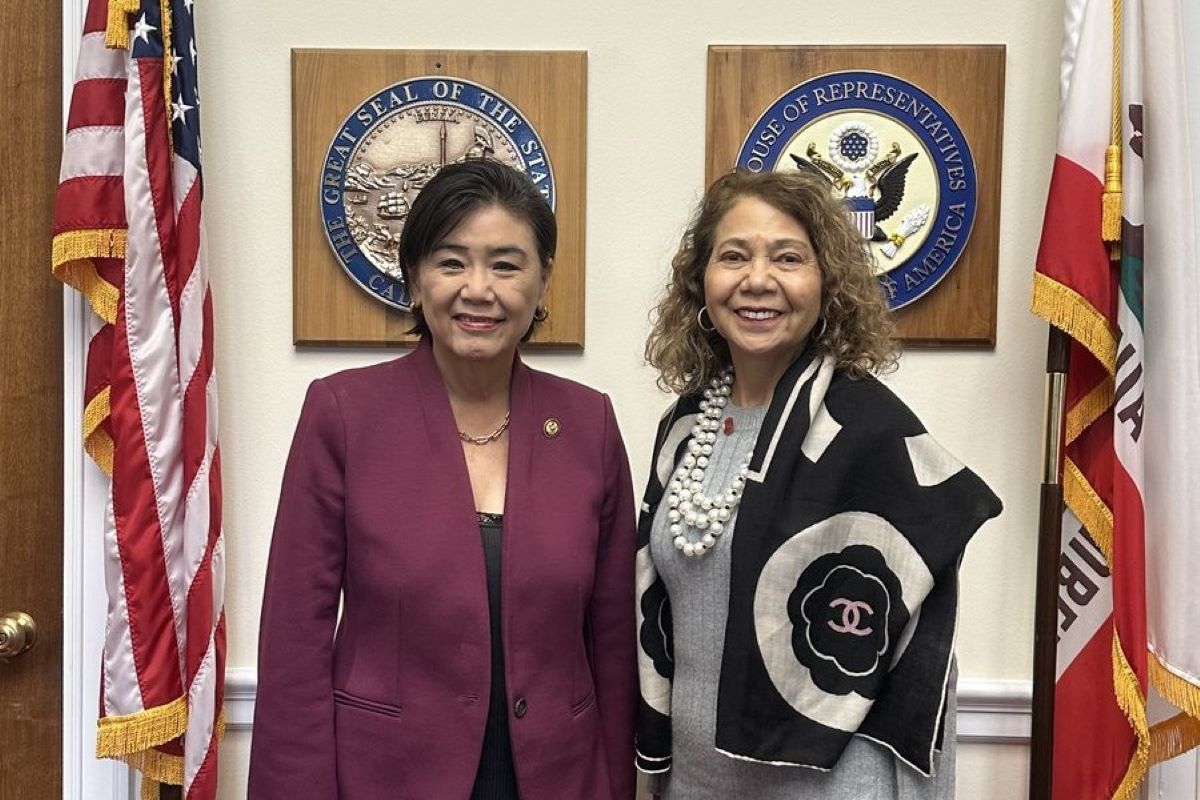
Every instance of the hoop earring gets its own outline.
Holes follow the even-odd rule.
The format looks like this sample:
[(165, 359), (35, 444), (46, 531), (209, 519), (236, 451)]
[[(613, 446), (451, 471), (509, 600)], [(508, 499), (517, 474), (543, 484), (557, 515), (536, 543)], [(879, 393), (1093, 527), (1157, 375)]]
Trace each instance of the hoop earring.
[(536, 308), (533, 320), (538, 323), (542, 323), (549, 317), (550, 313), (547, 306), (540, 306)]
[(711, 321), (711, 315), (709, 315), (710, 322), (709, 326), (706, 327), (703, 322), (704, 315), (708, 310), (706, 304), (698, 310), (696, 317), (697, 321), (697, 325), (702, 332), (706, 333), (713, 332), (715, 328)]
[(826, 334), (828, 325), (826, 317), (822, 316), (821, 319), (821, 326), (820, 331), (814, 339), (818, 340), (822, 339)]

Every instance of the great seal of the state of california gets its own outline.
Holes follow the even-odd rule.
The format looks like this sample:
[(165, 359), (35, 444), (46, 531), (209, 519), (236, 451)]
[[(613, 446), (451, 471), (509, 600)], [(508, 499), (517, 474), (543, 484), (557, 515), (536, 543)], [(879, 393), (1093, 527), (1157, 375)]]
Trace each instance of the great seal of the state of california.
[(459, 77), (414, 77), (381, 90), (358, 105), (335, 132), (325, 156), (318, 189), (325, 233), (336, 260), (360, 287), (379, 300), (402, 311), (411, 310), (411, 300), (398, 263), (398, 240), (413, 201), (429, 180), (447, 165), (473, 159), (492, 159), (509, 165), (527, 174), (553, 210), (555, 203), (554, 173), (545, 145), (530, 121), (509, 100), (490, 88)]

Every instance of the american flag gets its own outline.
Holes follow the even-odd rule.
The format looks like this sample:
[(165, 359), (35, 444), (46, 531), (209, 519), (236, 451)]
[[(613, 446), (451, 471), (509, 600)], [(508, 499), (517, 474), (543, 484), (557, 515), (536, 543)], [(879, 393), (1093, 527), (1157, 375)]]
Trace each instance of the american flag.
[(224, 727), (222, 704), (225, 659), (224, 572), (219, 448), (217, 442), (217, 385), (213, 367), (213, 315), (202, 227), (199, 110), (193, 0), (89, 0), (67, 126), (55, 213), (53, 264), (55, 274), (85, 295), (99, 320), (89, 346), (84, 417), (85, 448), (111, 479), (105, 526), (107, 614), (97, 755), (124, 759), (143, 773), (143, 796), (154, 796), (157, 783), (183, 785), (185, 798), (213, 798), (217, 787), (217, 749)]

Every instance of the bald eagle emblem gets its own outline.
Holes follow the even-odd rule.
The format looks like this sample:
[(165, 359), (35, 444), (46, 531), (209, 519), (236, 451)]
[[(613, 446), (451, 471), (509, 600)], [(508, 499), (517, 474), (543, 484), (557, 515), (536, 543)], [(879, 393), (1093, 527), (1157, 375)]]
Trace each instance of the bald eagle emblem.
[(879, 137), (871, 126), (861, 121), (848, 121), (837, 127), (829, 137), (825, 156), (820, 152), (815, 142), (809, 142), (805, 155), (789, 154), (797, 168), (825, 179), (834, 191), (844, 197), (852, 217), (860, 232), (867, 241), (884, 244), (880, 252), (888, 259), (894, 258), (906, 238), (918, 232), (928, 221), (931, 209), (922, 203), (910, 211), (892, 234), (886, 233), (881, 224), (894, 216), (903, 203), (908, 170), (919, 154), (915, 152), (904, 154), (899, 142), (893, 142), (887, 153), (880, 157)]
[(933, 96), (903, 78), (877, 72), (848, 70), (815, 75), (783, 91), (747, 130), (734, 165), (749, 172), (801, 172), (815, 176), (844, 206), (890, 307), (897, 310), (919, 300), (941, 282), (958, 263), (967, 246), (976, 215), (978, 177), (967, 138), (948, 110)]

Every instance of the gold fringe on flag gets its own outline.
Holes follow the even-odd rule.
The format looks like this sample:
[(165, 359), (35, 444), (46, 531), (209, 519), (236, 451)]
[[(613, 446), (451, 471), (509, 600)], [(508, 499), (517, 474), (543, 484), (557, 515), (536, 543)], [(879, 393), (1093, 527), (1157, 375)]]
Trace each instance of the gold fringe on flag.
[[(156, 745), (164, 744), (183, 735), (183, 729), (179, 733), (153, 745), (142, 748), (135, 752), (101, 754), (98, 742), (97, 757), (107, 757), (118, 758), (142, 774), (142, 786), (141, 797), (147, 800), (159, 800), (158, 787), (162, 784), (182, 786), (184, 781), (184, 765), (182, 757), (155, 749)], [(215, 722), (213, 735), (218, 746), (222, 742), (226, 731), (226, 718), (225, 711), (222, 707)], [(182, 697), (168, 705), (182, 704), (183, 709), (184, 729), (186, 729), (186, 698)], [(112, 717), (101, 719), (102, 723)]]
[(1138, 789), (1150, 766), (1151, 738), (1146, 716), (1145, 700), (1140, 683), (1125, 655), (1114, 624), (1112, 647), (1112, 658), (1115, 694), (1118, 703), (1137, 737), (1137, 747), (1124, 776), (1113, 796), (1113, 800), (1134, 800), (1138, 795)]
[[(1146, 716), (1145, 700), (1141, 685), (1123, 650), (1118, 633), (1114, 628), (1112, 648), (1113, 685), (1117, 702), (1138, 739), (1137, 748), (1124, 776), (1113, 796), (1113, 800), (1134, 800), (1139, 786), (1150, 766), (1151, 738)], [(1114, 549), (1113, 514), (1074, 462), (1066, 458), (1063, 471), (1063, 490), (1065, 503), (1077, 517), (1102, 553), (1109, 568), (1113, 569)]]
[(1150, 734), (1151, 738), (1150, 761), (1152, 765), (1161, 763), (1187, 752), (1200, 745), (1200, 721), (1182, 712), (1151, 727)]
[(108, 48), (117, 49), (127, 49), (129, 45), (129, 29), (128, 16), (134, 14), (139, 8), (139, 0), (109, 0), (106, 28), (105, 44)]
[[(1114, 626), (1112, 645), (1112, 661), (1114, 693), (1118, 704), (1137, 737), (1137, 746), (1121, 782), (1113, 795), (1113, 800), (1134, 800), (1138, 795), (1138, 789), (1150, 766), (1152, 748), (1150, 731), (1146, 715), (1146, 702), (1141, 685), (1123, 650), (1118, 633)], [(1075, 463), (1069, 458), (1064, 460), (1063, 475), (1063, 500), (1080, 521), (1102, 554), (1111, 571), (1114, 564), (1114, 521), (1112, 512)]]
[(1090, 484), (1079, 468), (1071, 459), (1067, 458), (1064, 462), (1063, 475), (1063, 488), (1064, 502), (1080, 521), (1104, 557), (1106, 563), (1111, 568), (1113, 561), (1113, 516), (1111, 511)]
[(110, 479), (113, 471), (113, 457), (114, 447), (112, 439), (102, 426), (103, 422), (110, 416), (110, 401), (111, 387), (107, 386), (88, 402), (83, 414), (84, 450)]
[(1200, 719), (1200, 686), (1178, 675), (1166, 665), (1157, 653), (1150, 651), (1150, 671), (1153, 684), (1158, 692), (1167, 700), (1182, 711), (1193, 717)]
[(99, 276), (91, 259), (100, 258), (125, 259), (127, 244), (127, 232), (123, 229), (99, 229), (95, 230), (78, 230), (61, 233), (55, 236), (52, 243), (52, 272), (58, 279), (74, 288), (87, 298), (95, 313), (108, 324), (115, 322), (119, 297), (119, 289)]
[[(183, 758), (177, 755), (166, 753), (153, 748), (121, 757), (130, 767), (139, 771), (142, 775), (143, 796), (148, 783), (157, 788), (157, 784), (182, 785), (184, 777)], [(157, 794), (152, 796), (157, 800)]]
[(1182, 712), (1173, 717), (1155, 725), (1152, 729), (1151, 763), (1157, 763), (1172, 758), (1200, 745), (1200, 686), (1175, 672), (1166, 664), (1160, 655), (1152, 651), (1148, 651), (1151, 683), (1162, 697)]
[(103, 717), (99, 721), (96, 751), (97, 758), (124, 757), (147, 750), (181, 736), (187, 728), (187, 697), (182, 696), (166, 704), (128, 715)]
[(1115, 391), (1113, 377), (1107, 376), (1070, 409), (1066, 414), (1065, 427), (1065, 444), (1069, 445), (1073, 442), (1097, 419), (1112, 405)]
[(1033, 312), (1050, 324), (1063, 330), (1089, 350), (1110, 374), (1115, 374), (1117, 339), (1105, 316), (1098, 311), (1079, 293), (1039, 272), (1035, 272), (1034, 277), (1032, 308)]
[(149, 779), (144, 774), (141, 783), (141, 788), (139, 796), (139, 800), (160, 800), (161, 796), (160, 787), (160, 782)]

